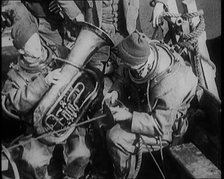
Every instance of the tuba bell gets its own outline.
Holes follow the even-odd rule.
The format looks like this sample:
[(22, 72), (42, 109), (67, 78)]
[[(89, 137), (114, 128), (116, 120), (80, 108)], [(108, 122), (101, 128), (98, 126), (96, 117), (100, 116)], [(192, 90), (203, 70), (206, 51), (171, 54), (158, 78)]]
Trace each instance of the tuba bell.
[(62, 132), (50, 133), (67, 127), (75, 123), (78, 123), (85, 113), (88, 108), (94, 100), (98, 94), (100, 88), (98, 75), (92, 69), (88, 69), (84, 68), (93, 54), (101, 47), (107, 45), (112, 46), (114, 45), (112, 41), (108, 35), (103, 31), (97, 27), (91, 24), (84, 22), (79, 22), (78, 24), (81, 28), (80, 32), (72, 49), (68, 57), (67, 63), (63, 64), (61, 71), (62, 75), (66, 78), (60, 83), (53, 85), (44, 96), (36, 108), (33, 117), (34, 125), (38, 134), (42, 134), (49, 133), (41, 140), (51, 143), (58, 143), (62, 142), (68, 138), (75, 128), (76, 127), (72, 127)]

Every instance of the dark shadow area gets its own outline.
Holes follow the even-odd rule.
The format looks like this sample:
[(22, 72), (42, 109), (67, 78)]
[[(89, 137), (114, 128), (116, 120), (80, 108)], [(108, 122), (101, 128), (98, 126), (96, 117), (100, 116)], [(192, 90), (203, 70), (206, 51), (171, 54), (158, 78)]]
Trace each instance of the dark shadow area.
[[(164, 148), (163, 151), (164, 162), (162, 164), (161, 156), (159, 151), (155, 152), (152, 153), (156, 160), (165, 178), (170, 179), (190, 179), (191, 177), (177, 162), (171, 155), (169, 150), (168, 148)], [(143, 156), (141, 168), (138, 175), (136, 179), (146, 179), (150, 178), (157, 179), (163, 179), (163, 177), (154, 161), (150, 155), (149, 153), (144, 153)]]
[(221, 66), (222, 66), (221, 62), (222, 54), (222, 50), (220, 49), (223, 49), (222, 45), (221, 36), (216, 37), (218, 38), (211, 39), (206, 41), (206, 43), (210, 57), (210, 58), (212, 61), (216, 66), (216, 82), (219, 94), (221, 97)]

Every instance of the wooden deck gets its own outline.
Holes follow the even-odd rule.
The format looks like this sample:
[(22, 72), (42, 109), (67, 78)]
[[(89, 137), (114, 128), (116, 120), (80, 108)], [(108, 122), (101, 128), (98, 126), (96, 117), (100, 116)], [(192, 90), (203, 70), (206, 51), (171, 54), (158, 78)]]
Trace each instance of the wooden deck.
[(191, 178), (206, 178), (210, 179), (221, 178), (221, 172), (211, 161), (207, 159), (203, 153), (193, 144), (191, 143), (187, 143), (189, 144), (184, 144), (172, 147), (170, 149), (171, 154), (180, 165), (180, 166), (184, 168), (189, 175), (193, 177)]

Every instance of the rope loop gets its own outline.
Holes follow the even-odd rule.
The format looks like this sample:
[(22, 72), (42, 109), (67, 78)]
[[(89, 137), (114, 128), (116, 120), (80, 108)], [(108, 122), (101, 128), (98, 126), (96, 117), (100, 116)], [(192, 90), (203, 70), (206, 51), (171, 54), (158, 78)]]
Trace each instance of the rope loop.
[(192, 25), (192, 18), (199, 16), (200, 21), (199, 22), (198, 24), (191, 33), (187, 34), (182, 32), (178, 32), (178, 35), (180, 35), (180, 39), (178, 43), (179, 46), (183, 48), (186, 48), (191, 51), (195, 51), (197, 56), (199, 55), (199, 49), (194, 47), (196, 46), (197, 48), (198, 44), (197, 46), (199, 36), (205, 31), (205, 20), (203, 16), (204, 14), (203, 10), (199, 10), (199, 11), (191, 13), (186, 13), (182, 14), (178, 13), (174, 13), (166, 12), (164, 11), (162, 16), (165, 18), (167, 17), (172, 18), (181, 18), (189, 21), (190, 25)]
[(205, 61), (215, 70), (216, 70), (216, 68), (213, 62), (205, 58), (204, 59), (202, 54), (200, 54), (198, 44), (198, 39), (200, 36), (205, 30), (205, 26), (204, 11), (202, 10), (198, 10), (198, 11), (190, 13), (186, 13), (182, 14), (178, 13), (163, 12), (162, 16), (164, 19), (169, 18), (181, 18), (184, 20), (188, 20), (189, 22), (189, 24), (192, 28), (192, 18), (197, 17), (199, 17), (199, 21), (200, 20), (198, 24), (193, 30), (191, 33), (187, 34), (180, 31), (181, 32), (177, 32), (178, 35), (180, 35), (180, 39), (178, 43), (175, 45), (179, 45), (182, 48), (186, 48), (191, 51), (194, 52), (197, 58), (200, 58)]

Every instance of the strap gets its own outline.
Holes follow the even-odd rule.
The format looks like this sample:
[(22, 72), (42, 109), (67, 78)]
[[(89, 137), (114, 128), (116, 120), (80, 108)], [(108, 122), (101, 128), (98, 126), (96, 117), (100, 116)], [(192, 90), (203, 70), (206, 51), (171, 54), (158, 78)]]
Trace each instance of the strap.
[(10, 111), (7, 109), (6, 104), (6, 96), (5, 95), (1, 95), (1, 103), (2, 109), (6, 114), (7, 115), (12, 118), (15, 119), (19, 120), (20, 118), (20, 117), (14, 114)]
[[(15, 179), (20, 179), (20, 177), (18, 169), (15, 163), (12, 158), (11, 154), (10, 153), (7, 149), (7, 148), (2, 145), (1, 155), (5, 156), (10, 164), (12, 168), (12, 169)], [(6, 175), (5, 177), (3, 173), (2, 172), (2, 177), (5, 178), (6, 178)]]
[(18, 86), (16, 87), (21, 87), (27, 85), (28, 83), (31, 79), (32, 78), (26, 75), (22, 73), (24, 72), (20, 72), (22, 71), (18, 69), (19, 70), (17, 70), (13, 68), (13, 69), (10, 70), (7, 74), (10, 80), (16, 84)]

